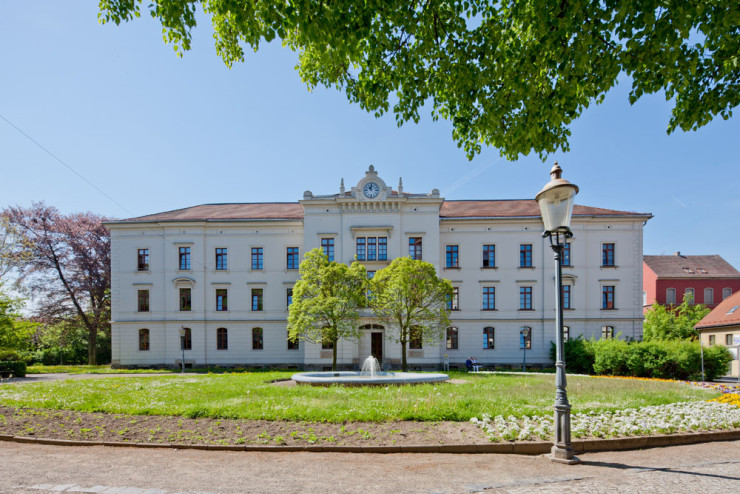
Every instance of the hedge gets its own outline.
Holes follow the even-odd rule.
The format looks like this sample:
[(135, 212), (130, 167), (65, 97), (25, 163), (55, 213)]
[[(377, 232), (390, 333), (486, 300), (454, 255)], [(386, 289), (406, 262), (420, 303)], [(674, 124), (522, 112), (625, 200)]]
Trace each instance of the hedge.
[(25, 362), (19, 361), (0, 361), (0, 374), (5, 373), (9, 373), (16, 377), (25, 377), (27, 367)]
[[(671, 340), (643, 342), (633, 341), (629, 342), (617, 339), (584, 340), (579, 337), (566, 342), (564, 348), (566, 367), (569, 372), (589, 374), (596, 374), (688, 380), (701, 380), (701, 349), (698, 341), (687, 341)], [(716, 345), (704, 349), (704, 379), (710, 381), (727, 373), (731, 359), (729, 352), (724, 346)], [(554, 343), (551, 350), (551, 358), (554, 358)]]

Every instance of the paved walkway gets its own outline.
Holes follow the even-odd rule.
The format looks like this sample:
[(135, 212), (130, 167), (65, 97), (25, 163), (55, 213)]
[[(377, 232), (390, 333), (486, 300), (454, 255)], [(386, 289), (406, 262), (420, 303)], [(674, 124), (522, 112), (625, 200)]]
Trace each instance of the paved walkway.
[(363, 455), (331, 453), (260, 453), (91, 447), (72, 447), (11, 443), (2, 443), (0, 449), (0, 493), (94, 492), (136, 494), (205, 493), (388, 493), (527, 493), (531, 492), (574, 493), (722, 493), (737, 492), (740, 485), (740, 440), (634, 451), (583, 454), (581, 465), (570, 466), (553, 463), (541, 456), (416, 454)]

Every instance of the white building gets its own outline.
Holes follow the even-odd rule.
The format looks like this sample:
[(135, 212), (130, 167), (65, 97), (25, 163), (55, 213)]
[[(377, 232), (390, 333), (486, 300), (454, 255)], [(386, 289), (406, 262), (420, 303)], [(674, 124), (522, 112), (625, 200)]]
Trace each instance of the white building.
[[(287, 341), (287, 307), (303, 253), (320, 246), (337, 261), (349, 263), (357, 256), (371, 272), (381, 269), (398, 256), (416, 256), (435, 265), (440, 275), (450, 280), (458, 293), (452, 304), (446, 341), (408, 350), (409, 367), (439, 367), (447, 356), (452, 366), (464, 364), (466, 357), (475, 355), (482, 364), (520, 366), (525, 357), (528, 365), (552, 365), (548, 352), (554, 337), (554, 263), (549, 241), (541, 237), (543, 226), (535, 200), (481, 200), (445, 201), (436, 189), (427, 194), (404, 193), (400, 179), (397, 191), (386, 185), (371, 166), (356, 186), (332, 195), (315, 195), (308, 191), (298, 203), (211, 204), (107, 223), (112, 235), (112, 362), (114, 366), (176, 366), (182, 362), (180, 330), (186, 328), (185, 365), (202, 366), (280, 366), (322, 368), (331, 365), (331, 351), (305, 341), (295, 345)], [(573, 216), (573, 236), (564, 260), (565, 320), (569, 336), (642, 338), (642, 275), (643, 225), (652, 215), (575, 205)], [(360, 341), (339, 341), (338, 362), (342, 367), (355, 367), (371, 352), (386, 364), (399, 365), (400, 345), (385, 338), (385, 331), (369, 313), (363, 322), (364, 333)], [(528, 329), (527, 350), (520, 347)]]

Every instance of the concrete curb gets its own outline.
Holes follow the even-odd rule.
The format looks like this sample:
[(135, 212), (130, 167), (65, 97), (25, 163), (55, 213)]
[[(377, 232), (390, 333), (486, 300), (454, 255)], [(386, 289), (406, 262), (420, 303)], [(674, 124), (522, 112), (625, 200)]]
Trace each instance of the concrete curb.
[[(264, 445), (210, 445), (198, 444), (109, 442), (38, 438), (18, 436), (0, 435), (0, 441), (63, 446), (98, 446), (140, 448), (164, 448), (219, 451), (282, 452), (321, 452), (386, 454), (391, 453), (435, 453), (458, 454), (505, 454), (538, 455), (550, 453), (552, 442), (517, 442), (481, 444), (437, 445), (358, 446), (320, 445), (290, 446)], [(572, 441), (572, 446), (576, 454), (596, 452), (629, 450), (701, 443), (706, 442), (740, 440), (740, 429), (677, 434), (604, 439), (581, 439)]]

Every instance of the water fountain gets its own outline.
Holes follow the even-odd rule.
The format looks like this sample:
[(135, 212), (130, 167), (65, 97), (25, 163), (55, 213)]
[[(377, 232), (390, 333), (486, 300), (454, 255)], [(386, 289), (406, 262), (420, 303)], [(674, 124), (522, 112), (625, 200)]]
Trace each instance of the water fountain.
[(372, 385), (389, 385), (433, 383), (446, 381), (450, 377), (446, 374), (435, 373), (391, 372), (381, 371), (378, 360), (371, 355), (364, 360), (360, 371), (318, 372), (308, 372), (296, 373), (292, 377), (299, 385), (328, 386), (334, 384), (353, 386)]

